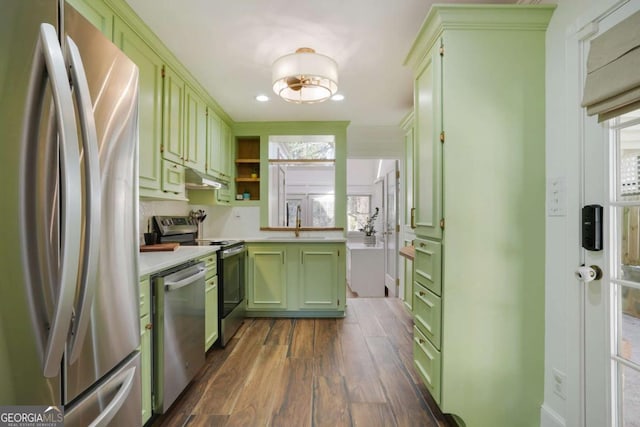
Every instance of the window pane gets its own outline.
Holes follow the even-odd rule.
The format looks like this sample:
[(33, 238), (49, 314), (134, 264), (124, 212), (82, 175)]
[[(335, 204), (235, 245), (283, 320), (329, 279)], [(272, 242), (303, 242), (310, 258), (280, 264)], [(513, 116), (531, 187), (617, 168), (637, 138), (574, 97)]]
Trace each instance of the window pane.
[(335, 199), (334, 195), (323, 195), (319, 196), (315, 195), (316, 196), (310, 196), (312, 207), (311, 205), (312, 213), (312, 227), (335, 227), (334, 212), (334, 203)]
[(369, 194), (364, 196), (347, 196), (347, 211), (348, 231), (358, 231), (366, 221), (367, 217), (370, 216), (370, 198)]
[(270, 136), (269, 141), (269, 159), (290, 159), (301, 160), (299, 159), (331, 160), (335, 159), (335, 141), (333, 135), (303, 135), (301, 136)]
[(622, 425), (625, 427), (640, 427), (640, 372), (637, 371), (629, 367), (620, 364), (618, 365), (620, 372), (620, 385), (622, 392), (621, 400), (622, 402)]
[(619, 130), (618, 138), (619, 136), (618, 150), (619, 186), (618, 191), (621, 199), (626, 201), (639, 199), (640, 191), (640, 125), (633, 125)]

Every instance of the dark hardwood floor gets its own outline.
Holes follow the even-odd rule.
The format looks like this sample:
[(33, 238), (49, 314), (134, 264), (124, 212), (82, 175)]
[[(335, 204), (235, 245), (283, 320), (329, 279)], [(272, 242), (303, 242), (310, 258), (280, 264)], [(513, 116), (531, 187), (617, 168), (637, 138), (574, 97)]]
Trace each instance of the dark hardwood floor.
[(224, 350), (216, 347), (208, 352), (205, 366), (167, 413), (153, 420), (153, 426), (226, 426), (280, 426), (285, 427), (338, 426), (437, 426), (441, 427), (450, 425), (437, 408), (414, 371), (412, 359), (412, 322), (400, 300), (393, 298), (352, 298), (348, 300), (347, 316), (343, 319), (248, 319)]

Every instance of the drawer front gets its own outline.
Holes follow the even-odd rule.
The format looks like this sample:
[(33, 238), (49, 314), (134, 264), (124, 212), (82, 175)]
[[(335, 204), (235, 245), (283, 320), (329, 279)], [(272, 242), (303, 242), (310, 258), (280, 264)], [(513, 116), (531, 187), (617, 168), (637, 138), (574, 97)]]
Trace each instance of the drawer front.
[(440, 404), (441, 359), (441, 354), (420, 331), (417, 327), (414, 326), (414, 364), (418, 373), (424, 382), (426, 386), (436, 403)]
[(440, 243), (433, 241), (421, 239), (415, 239), (415, 246), (414, 275), (414, 280), (437, 295), (441, 296), (442, 281), (441, 280), (441, 266), (442, 268), (441, 257), (442, 247)]
[(217, 257), (215, 252), (211, 254), (206, 256), (198, 260), (205, 263), (206, 273), (205, 279), (207, 280), (217, 275)]
[(431, 342), (437, 349), (441, 349), (441, 298), (428, 290), (416, 282), (414, 285), (413, 306), (415, 324), (420, 330)]
[(140, 317), (142, 317), (149, 314), (150, 312), (151, 299), (150, 278), (147, 276), (141, 280), (139, 286), (140, 286), (139, 290), (140, 294), (139, 301)]

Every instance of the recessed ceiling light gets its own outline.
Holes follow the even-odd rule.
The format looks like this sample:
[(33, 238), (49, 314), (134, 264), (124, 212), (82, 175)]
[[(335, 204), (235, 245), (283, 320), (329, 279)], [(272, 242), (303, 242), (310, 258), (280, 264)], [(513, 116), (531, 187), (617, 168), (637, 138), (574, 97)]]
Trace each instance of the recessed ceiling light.
[(336, 101), (340, 101), (344, 100), (344, 95), (340, 94), (336, 94), (331, 97), (331, 100)]
[(269, 101), (269, 97), (261, 94), (256, 96), (255, 99), (260, 102), (264, 102)]

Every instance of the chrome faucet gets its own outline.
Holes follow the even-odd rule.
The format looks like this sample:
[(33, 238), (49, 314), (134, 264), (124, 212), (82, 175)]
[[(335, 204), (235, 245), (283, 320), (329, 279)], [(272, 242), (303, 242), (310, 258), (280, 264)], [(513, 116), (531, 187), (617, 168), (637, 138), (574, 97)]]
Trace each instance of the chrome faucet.
[(299, 204), (296, 209), (296, 215), (295, 228), (294, 233), (295, 231), (295, 237), (299, 237), (300, 233), (301, 223), (301, 207)]

